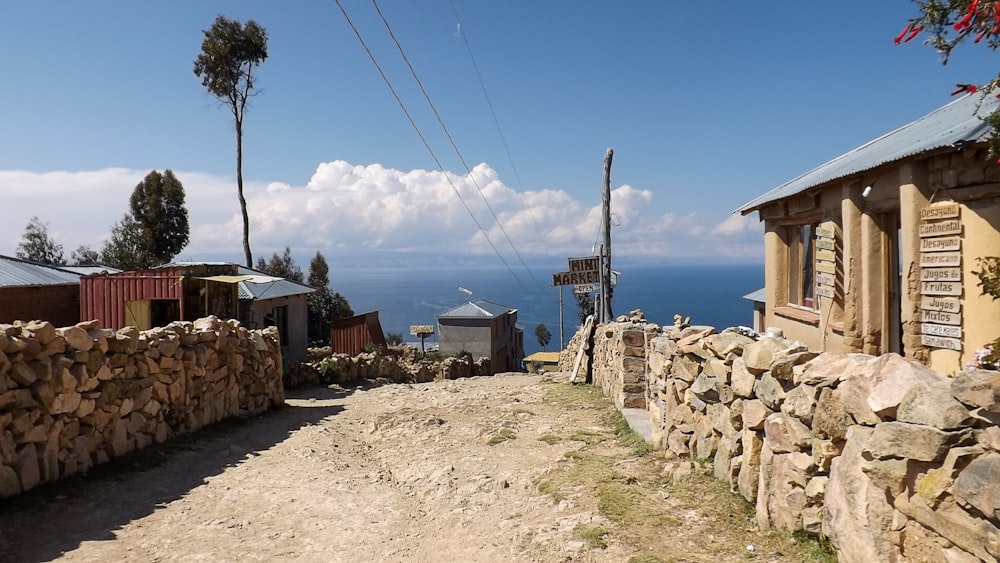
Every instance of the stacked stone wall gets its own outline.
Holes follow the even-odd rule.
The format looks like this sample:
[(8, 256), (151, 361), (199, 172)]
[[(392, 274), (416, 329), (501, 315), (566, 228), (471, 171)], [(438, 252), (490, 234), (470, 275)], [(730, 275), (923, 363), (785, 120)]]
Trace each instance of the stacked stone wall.
[(646, 384), (646, 342), (659, 328), (655, 325), (647, 323), (640, 313), (629, 317), (620, 317), (620, 321), (596, 326), (593, 350), (593, 383), (602, 388), (604, 394), (612, 400), (617, 408), (636, 408), (643, 409), (647, 407)]
[(327, 382), (342, 385), (352, 385), (367, 381), (383, 380), (393, 383), (415, 383), (428, 382), (437, 379), (457, 379), (461, 378), (494, 375), (489, 358), (478, 359), (450, 357), (437, 361), (416, 359), (413, 353), (400, 354), (396, 353), (363, 353), (356, 356), (344, 354), (329, 354), (324, 358), (313, 361), (311, 365), (316, 370), (318, 379)]
[(48, 322), (32, 322), (0, 325), (0, 497), (10, 497), (52, 481), (84, 471), (134, 450), (195, 430), (228, 417), (255, 415), (283, 403), (282, 362), (278, 333), (274, 327), (251, 332), (234, 321), (222, 321), (211, 317), (192, 322), (178, 322), (142, 333), (130, 326), (118, 331), (97, 328), (96, 320), (58, 329)]
[(701, 461), (756, 507), (757, 525), (825, 535), (842, 561), (997, 561), (1000, 552), (1000, 372), (976, 370), (945, 377), (894, 354), (880, 355), (814, 353), (800, 343), (773, 337), (752, 338), (731, 330), (716, 334), (712, 327), (671, 328), (661, 332), (654, 324), (641, 327), (631, 321), (599, 326), (594, 338), (594, 379), (620, 408), (618, 362), (610, 361), (620, 350), (635, 349), (625, 335), (635, 331), (646, 335), (646, 398), (652, 429), (652, 441), (671, 456)]

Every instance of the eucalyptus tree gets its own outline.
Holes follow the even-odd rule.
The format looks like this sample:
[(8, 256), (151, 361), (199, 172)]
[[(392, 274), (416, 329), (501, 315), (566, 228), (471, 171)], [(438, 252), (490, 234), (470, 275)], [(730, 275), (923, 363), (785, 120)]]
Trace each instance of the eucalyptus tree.
[(250, 19), (245, 24), (219, 15), (209, 29), (203, 31), (204, 36), (200, 54), (195, 58), (193, 71), (207, 91), (230, 109), (233, 116), (236, 136), (236, 163), (237, 189), (243, 224), (243, 244), (247, 268), (254, 267), (249, 240), (249, 220), (243, 186), (242, 167), (243, 156), (242, 145), (244, 118), (248, 100), (255, 92), (255, 69), (268, 57), (266, 29)]

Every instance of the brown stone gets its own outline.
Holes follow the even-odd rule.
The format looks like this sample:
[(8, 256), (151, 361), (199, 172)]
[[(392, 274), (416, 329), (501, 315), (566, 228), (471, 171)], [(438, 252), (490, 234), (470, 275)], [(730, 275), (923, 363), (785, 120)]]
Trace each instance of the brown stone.
[(886, 422), (876, 425), (866, 450), (877, 459), (896, 458), (904, 458), (927, 462), (942, 460), (950, 446), (972, 441), (971, 431), (948, 432), (929, 426), (899, 422)]
[(730, 379), (730, 384), (735, 395), (740, 397), (747, 398), (753, 397), (753, 389), (757, 377), (748, 371), (742, 358), (737, 358), (733, 361)]

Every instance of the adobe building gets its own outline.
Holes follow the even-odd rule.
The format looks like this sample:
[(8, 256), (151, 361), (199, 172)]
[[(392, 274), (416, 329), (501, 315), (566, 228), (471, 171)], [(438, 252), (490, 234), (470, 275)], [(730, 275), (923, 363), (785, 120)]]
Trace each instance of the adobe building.
[(953, 373), (972, 359), (975, 351), (1000, 336), (1000, 301), (982, 294), (975, 271), (980, 269), (976, 258), (1000, 255), (1000, 164), (987, 158), (987, 139), (990, 129), (983, 119), (998, 106), (996, 96), (966, 95), (923, 117), (852, 150), (760, 196), (737, 210), (744, 215), (755, 212), (764, 223), (765, 257), (764, 327), (779, 327), (787, 338), (800, 340), (814, 350), (878, 354), (895, 352), (923, 363), (940, 373)]

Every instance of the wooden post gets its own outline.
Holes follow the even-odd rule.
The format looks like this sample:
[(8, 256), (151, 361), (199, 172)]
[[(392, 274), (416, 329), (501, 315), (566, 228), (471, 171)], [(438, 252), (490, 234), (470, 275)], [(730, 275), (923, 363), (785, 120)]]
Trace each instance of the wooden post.
[(610, 174), (613, 155), (613, 149), (608, 147), (604, 163), (604, 179), (602, 197), (603, 243), (601, 258), (601, 308), (598, 315), (602, 323), (612, 321), (611, 294), (611, 247)]

